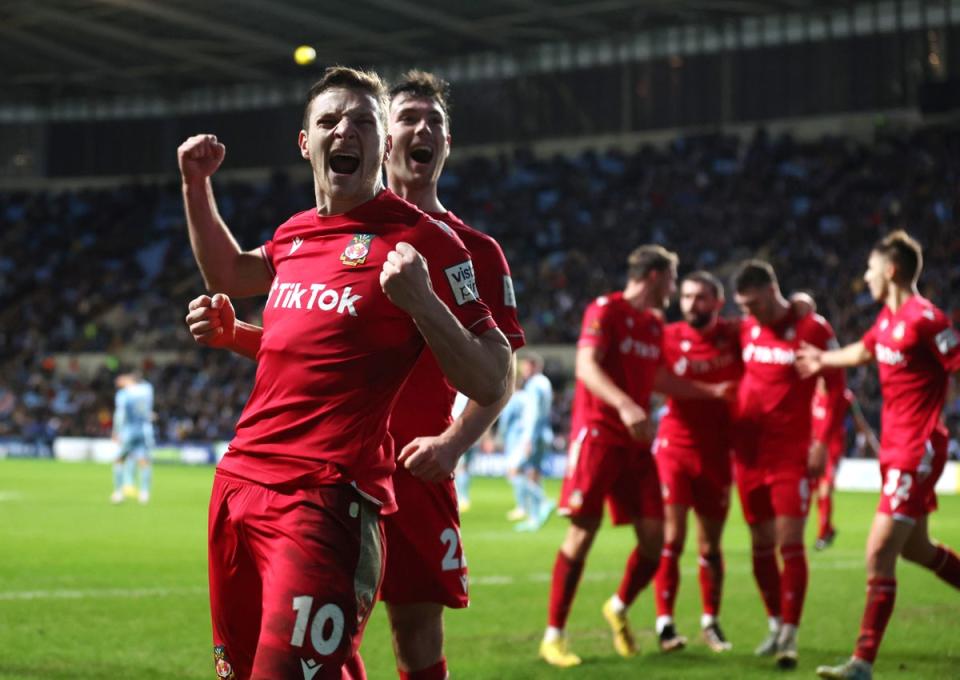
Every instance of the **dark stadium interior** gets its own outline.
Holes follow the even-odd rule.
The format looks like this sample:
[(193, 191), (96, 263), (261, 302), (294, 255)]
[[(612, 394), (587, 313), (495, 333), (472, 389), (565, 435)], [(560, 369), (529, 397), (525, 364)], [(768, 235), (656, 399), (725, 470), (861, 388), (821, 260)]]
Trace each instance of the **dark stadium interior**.
[[(311, 189), (294, 143), (305, 86), (330, 62), (375, 66), (390, 76), (411, 65), (435, 67), (453, 80), (454, 155), (441, 183), (441, 197), (467, 220), (500, 240), (513, 267), (526, 335), (532, 343), (572, 343), (583, 307), (593, 296), (621, 284), (624, 245), (653, 240), (680, 250), (684, 271), (703, 266), (725, 275), (742, 256), (765, 254), (777, 265), (787, 290), (810, 289), (844, 341), (857, 337), (873, 313), (859, 278), (865, 251), (878, 235), (897, 226), (914, 230), (928, 250), (923, 292), (958, 316), (960, 231), (956, 227), (960, 140), (954, 118), (917, 115), (960, 73), (960, 27), (951, 2), (843, 3), (802, 0), (723, 2), (497, 0), (491, 3), (383, 0), (328, 4), (311, 2), (151, 2), (147, 0), (60, 0), (0, 3), (0, 80), (5, 92), (0, 108), (0, 436), (19, 434), (47, 441), (59, 434), (102, 435), (110, 430), (111, 370), (105, 368), (90, 382), (62, 353), (105, 352), (118, 356), (141, 351), (158, 366), (160, 435), (171, 439), (228, 437), (253, 375), (251, 366), (222, 354), (196, 351), (182, 325), (184, 304), (203, 289), (187, 241), (173, 150), (189, 133), (214, 131), (230, 148), (217, 191), (224, 213), (245, 247), (259, 245), (283, 218), (311, 203)], [(825, 135), (766, 133), (763, 122), (855, 114), (877, 117), (854, 133), (824, 122)], [(878, 417), (874, 372), (852, 373), (872, 419)], [(292, 47), (303, 42), (317, 48), (316, 63), (303, 68), (292, 63)], [(562, 432), (568, 404), (561, 400), (554, 420)], [(254, 319), (258, 303), (244, 302), (240, 313)], [(886, 116), (886, 111), (907, 112), (908, 125)], [(960, 400), (948, 408), (956, 432)], [(177, 355), (176, 367), (156, 356)], [(559, 152), (568, 139), (578, 150)]]
[[(767, 679), (792, 667), (796, 676), (866, 680), (891, 678), (959, 678), (960, 477), (960, 0), (0, 0), (0, 679), (400, 678), (407, 680)], [(752, 257), (772, 263), (783, 294), (808, 293), (845, 348), (836, 353), (823, 325), (776, 296), (762, 264), (735, 304), (737, 270)], [(304, 106), (308, 90), (335, 65), (371, 70), (397, 88), (385, 132), (369, 78), (351, 71)], [(674, 278), (670, 250), (679, 257), (678, 277), (704, 269), (726, 286), (721, 323), (709, 274), (682, 284), (659, 319)], [(433, 218), (447, 210), (501, 245), (511, 276), (490, 239), (456, 223), (442, 235)], [(908, 277), (920, 244), (923, 262), (917, 298)], [(240, 330), (221, 299), (189, 301), (212, 292), (230, 295)], [(434, 94), (435, 77), (450, 83), (448, 98)], [(234, 295), (270, 289), (271, 299)], [(379, 189), (386, 180), (407, 204)]]
[(0, 81), (9, 100), (48, 101), (56, 97), (177, 92), (184, 88), (258, 83), (303, 76), (290, 59), (290, 44), (315, 44), (318, 64), (344, 62), (374, 65), (435, 61), (480, 52), (522, 52), (543, 43), (617, 38), (641, 30), (697, 23), (716, 24), (741, 17), (837, 8), (855, 3), (820, 0), (736, 1), (680, 0), (501, 0), (479, 3), (468, 0), (363, 0), (348, 3), (301, 0), (220, 0), (207, 2), (130, 0), (56, 0), (43, 3), (12, 1), (0, 4), (0, 61), (5, 65)]

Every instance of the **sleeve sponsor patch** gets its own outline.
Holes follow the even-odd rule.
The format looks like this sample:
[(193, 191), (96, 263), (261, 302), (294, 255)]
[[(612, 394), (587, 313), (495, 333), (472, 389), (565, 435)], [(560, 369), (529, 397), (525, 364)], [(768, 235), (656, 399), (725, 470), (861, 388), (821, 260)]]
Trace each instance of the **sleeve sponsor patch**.
[(470, 302), (476, 301), (480, 299), (478, 293), (473, 265), (471, 259), (444, 269), (445, 274), (457, 304), (461, 306)]
[(960, 344), (960, 338), (952, 327), (948, 327), (935, 336), (935, 343), (938, 350), (941, 354), (946, 355)]
[(517, 306), (515, 292), (511, 276), (509, 275), (504, 275), (503, 279), (504, 285), (504, 306), (516, 308)]

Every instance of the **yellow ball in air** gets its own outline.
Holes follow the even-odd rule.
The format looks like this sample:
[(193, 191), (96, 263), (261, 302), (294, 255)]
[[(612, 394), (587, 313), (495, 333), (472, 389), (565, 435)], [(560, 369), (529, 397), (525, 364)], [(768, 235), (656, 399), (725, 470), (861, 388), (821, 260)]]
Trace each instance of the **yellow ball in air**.
[(294, 52), (294, 60), (297, 64), (302, 66), (310, 64), (316, 59), (316, 51), (312, 46), (306, 45), (301, 45), (296, 48)]

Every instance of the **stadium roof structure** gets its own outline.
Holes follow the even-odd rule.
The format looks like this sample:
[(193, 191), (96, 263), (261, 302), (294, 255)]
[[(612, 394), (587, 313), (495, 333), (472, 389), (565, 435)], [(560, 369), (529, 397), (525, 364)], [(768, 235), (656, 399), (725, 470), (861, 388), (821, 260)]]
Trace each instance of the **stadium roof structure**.
[[(831, 11), (853, 3), (815, 0), (347, 0), (0, 0), (0, 84), (3, 104), (47, 105), (59, 99), (172, 94), (194, 89), (313, 78), (321, 64), (431, 66), (440, 60), (471, 54), (517, 52), (534, 45), (614, 38), (647, 30), (695, 24), (717, 24), (753, 16)], [(298, 67), (291, 58), (295, 47), (302, 44), (313, 46), (318, 54), (313, 67)]]

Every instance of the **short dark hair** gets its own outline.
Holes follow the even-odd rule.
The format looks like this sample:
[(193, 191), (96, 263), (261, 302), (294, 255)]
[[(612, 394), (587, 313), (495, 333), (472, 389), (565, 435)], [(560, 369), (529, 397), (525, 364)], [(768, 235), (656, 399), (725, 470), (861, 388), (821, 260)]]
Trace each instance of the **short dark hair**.
[(343, 88), (355, 90), (371, 95), (377, 102), (380, 112), (380, 119), (386, 128), (387, 112), (389, 103), (386, 83), (376, 72), (335, 65), (327, 68), (320, 80), (313, 84), (307, 92), (302, 123), (304, 130), (308, 130), (310, 125), (309, 116), (312, 103), (316, 97), (327, 90), (337, 88)]
[(771, 264), (763, 260), (757, 259), (751, 259), (743, 262), (738, 268), (733, 279), (735, 292), (741, 293), (747, 290), (757, 288), (763, 287), (777, 283), (777, 278), (774, 270)]
[(720, 299), (724, 297), (724, 286), (716, 276), (704, 270), (699, 270), (687, 274), (683, 279), (684, 282), (689, 281), (698, 283), (711, 288), (716, 298)]
[(654, 244), (641, 245), (630, 253), (627, 260), (628, 270), (628, 278), (632, 280), (645, 278), (652, 271), (662, 272), (677, 266), (679, 259), (676, 253), (668, 250), (662, 246)]
[(883, 238), (874, 246), (873, 251), (880, 254), (893, 264), (895, 269), (895, 280), (899, 283), (912, 285), (918, 280), (923, 265), (922, 248), (918, 241), (912, 237), (904, 230), (896, 230)]
[(430, 99), (436, 102), (443, 112), (449, 127), (450, 116), (449, 91), (450, 86), (447, 81), (433, 73), (417, 69), (412, 69), (405, 72), (392, 86), (389, 91), (389, 98), (391, 102), (400, 95), (406, 95), (416, 98)]

